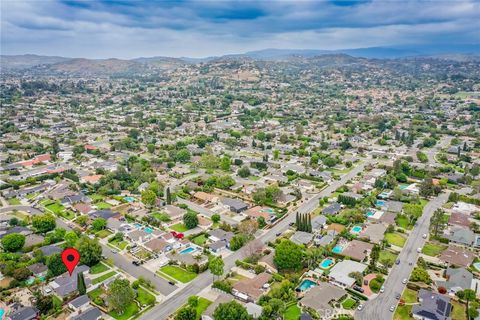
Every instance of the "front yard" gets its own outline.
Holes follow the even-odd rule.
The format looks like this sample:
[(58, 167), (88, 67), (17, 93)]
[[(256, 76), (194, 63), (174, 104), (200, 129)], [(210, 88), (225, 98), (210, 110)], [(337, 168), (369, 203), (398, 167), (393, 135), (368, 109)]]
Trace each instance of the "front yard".
[(426, 255), (434, 257), (440, 255), (440, 253), (444, 251), (447, 247), (447, 246), (442, 244), (438, 244), (427, 242), (422, 249), (422, 253)]
[(196, 273), (187, 271), (177, 266), (169, 265), (168, 265), (161, 268), (160, 267), (160, 272), (165, 274), (174, 279), (183, 283), (187, 283), (193, 280), (197, 275)]
[(110, 269), (104, 264), (101, 262), (100, 262), (90, 268), (90, 274), (96, 274), (104, 272)]
[(177, 232), (184, 232), (188, 230), (188, 229), (183, 223), (180, 223), (173, 225), (169, 228)]
[(406, 241), (406, 238), (400, 234), (398, 233), (389, 233), (385, 234), (385, 240), (390, 244), (399, 247), (403, 247)]
[(95, 284), (100, 283), (104, 281), (117, 274), (114, 270), (103, 275), (92, 280), (92, 284)]

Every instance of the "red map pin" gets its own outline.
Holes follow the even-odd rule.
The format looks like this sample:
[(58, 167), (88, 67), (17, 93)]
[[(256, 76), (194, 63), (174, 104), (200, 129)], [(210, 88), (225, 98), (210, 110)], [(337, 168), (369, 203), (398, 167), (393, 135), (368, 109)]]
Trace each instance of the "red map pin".
[(61, 255), (62, 261), (66, 267), (70, 275), (70, 277), (72, 273), (78, 263), (80, 259), (80, 254), (76, 249), (72, 248), (68, 248), (63, 251)]

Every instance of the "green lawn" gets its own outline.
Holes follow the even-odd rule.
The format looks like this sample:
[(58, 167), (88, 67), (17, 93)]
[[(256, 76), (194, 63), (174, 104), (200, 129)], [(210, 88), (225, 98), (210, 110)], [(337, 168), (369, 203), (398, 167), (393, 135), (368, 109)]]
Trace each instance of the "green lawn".
[(105, 238), (112, 234), (113, 233), (108, 230), (104, 229), (105, 230), (101, 230), (96, 233), (96, 236), (103, 239), (104, 238)]
[(104, 272), (110, 269), (104, 264), (100, 262), (90, 268), (90, 274), (96, 274)]
[(59, 203), (55, 202), (55, 203), (50, 204), (45, 207), (47, 209), (51, 211), (55, 214), (57, 215), (61, 215), (65, 209), (64, 206)]
[(21, 203), (19, 199), (15, 198), (12, 198), (8, 200), (9, 205), (20, 205)]
[(171, 221), (170, 217), (166, 214), (165, 213), (155, 212), (156, 213), (152, 213), (151, 215), (160, 221), (164, 222), (168, 222)]
[(201, 297), (199, 297), (198, 302), (198, 304), (196, 308), (197, 314), (197, 318), (200, 319), (202, 314), (208, 307), (212, 302), (212, 301), (206, 299)]
[(207, 239), (207, 237), (203, 234), (201, 235), (200, 235), (192, 239), (192, 242), (200, 246), (204, 245), (206, 243)]
[(384, 260), (388, 260), (391, 264), (395, 263), (397, 257), (398, 256), (389, 251), (383, 250), (379, 252), (379, 259), (377, 260), (381, 261)]
[(96, 202), (104, 200), (106, 198), (102, 195), (98, 194), (93, 194), (89, 196), (92, 200), (94, 202)]
[(137, 291), (137, 296), (136, 300), (143, 306), (144, 305), (153, 305), (155, 302), (156, 301), (155, 296), (150, 293), (144, 289), (140, 287)]
[(410, 316), (410, 314), (412, 309), (412, 305), (406, 305), (402, 306), (398, 306), (395, 312), (393, 319), (396, 320), (409, 320), (414, 318)]
[(284, 320), (297, 320), (299, 319), (301, 314), (301, 310), (299, 306), (296, 304), (289, 306), (285, 311), (283, 315), (284, 316)]
[(394, 245), (399, 247), (403, 247), (406, 241), (406, 238), (401, 235), (397, 233), (387, 233), (386, 235), (385, 233), (385, 238), (389, 244)]
[(385, 280), (383, 278), (381, 279), (374, 278), (369, 282), (369, 286), (373, 293), (378, 293), (381, 287)]
[(403, 293), (402, 298), (405, 302), (406, 303), (413, 303), (417, 302), (417, 291), (407, 288), (406, 287)]
[(188, 229), (183, 223), (180, 223), (176, 224), (170, 227), (170, 229), (171, 229), (178, 232), (184, 232), (188, 230)]
[(396, 217), (396, 221), (397, 225), (398, 226), (404, 229), (411, 229), (412, 227), (410, 224), (408, 217), (404, 215), (399, 215)]
[(345, 299), (342, 303), (343, 308), (349, 310), (349, 309), (353, 309), (355, 307), (356, 303), (356, 301), (350, 298), (346, 298), (348, 299)]
[(38, 193), (32, 193), (27, 195), (26, 194), (26, 198), (30, 200), (35, 198), (40, 194)]
[(75, 218), (76, 216), (76, 215), (73, 211), (69, 210), (67, 210), (63, 212), (62, 211), (61, 216), (68, 220), (71, 220)]
[(451, 300), (451, 302), (453, 306), (452, 314), (451, 315), (451, 319), (460, 320), (467, 320), (466, 311), (466, 307), (465, 305), (455, 301)]
[(183, 283), (187, 283), (194, 279), (197, 275), (196, 273), (190, 272), (183, 269), (179, 267), (171, 265), (168, 265), (161, 268), (160, 267), (160, 271), (173, 278)]
[(92, 301), (103, 293), (103, 289), (101, 286), (89, 292), (88, 291), (88, 295)]
[(109, 312), (108, 314), (112, 317), (118, 320), (126, 320), (138, 313), (139, 309), (138, 308), (137, 303), (133, 302), (129, 304), (123, 314), (119, 315), (117, 312), (113, 311)]
[(121, 250), (125, 249), (125, 248), (128, 244), (128, 242), (124, 240), (123, 240), (119, 242), (118, 240), (113, 240), (115, 241), (109, 242), (109, 246), (110, 245), (114, 246)]
[(54, 308), (61, 308), (63, 303), (61, 299), (54, 295), (52, 295), (52, 297)]
[(426, 255), (434, 257), (437, 256), (447, 248), (447, 246), (446, 245), (433, 243), (427, 242), (422, 249), (422, 253)]
[(108, 209), (112, 207), (111, 205), (105, 202), (97, 202), (99, 203), (95, 203), (95, 205), (98, 209), (99, 210)]
[(115, 275), (118, 272), (112, 271), (92, 280), (92, 284), (96, 284), (106, 280), (107, 279)]

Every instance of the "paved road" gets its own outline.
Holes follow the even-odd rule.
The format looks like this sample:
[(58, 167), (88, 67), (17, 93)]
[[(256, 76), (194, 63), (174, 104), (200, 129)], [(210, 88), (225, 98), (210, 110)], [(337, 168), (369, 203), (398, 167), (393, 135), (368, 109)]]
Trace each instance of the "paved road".
[(20, 205), (9, 205), (11, 206), (1, 207), (0, 209), (0, 213), (5, 213), (10, 212), (14, 210), (23, 211), (21, 212), (26, 212), (30, 211), (30, 214), (35, 215), (42, 214), (42, 211), (39, 210), (30, 206)]
[[(191, 295), (197, 294), (212, 283), (213, 277), (209, 271), (206, 271), (170, 297), (141, 316), (140, 319), (145, 320), (165, 319), (186, 302)], [(331, 185), (301, 205), (297, 211), (301, 213), (305, 213), (313, 211), (318, 205), (318, 200), (323, 197), (328, 196), (363, 170), (366, 164), (373, 160), (366, 160), (346, 174), (339, 180), (334, 181)], [(261, 236), (257, 239), (265, 243), (275, 240), (277, 233), (281, 233), (288, 229), (290, 223), (295, 221), (295, 212), (291, 213)], [(234, 266), (236, 260), (245, 258), (248, 254), (248, 244), (224, 259), (225, 266), (224, 269), (227, 273)]]
[[(402, 284), (402, 279), (409, 279), (413, 269), (419, 256), (417, 249), (423, 247), (426, 241), (421, 235), (429, 233), (430, 220), (435, 210), (448, 201), (448, 193), (443, 193), (429, 202), (424, 208), (422, 217), (417, 221), (417, 225), (411, 233), (403, 249), (399, 255), (400, 264), (393, 266), (385, 283), (385, 292), (379, 295), (372, 300), (365, 303), (365, 308), (361, 311), (356, 311), (355, 315), (355, 319), (364, 320), (386, 320), (393, 318), (393, 312), (389, 311), (389, 307), (397, 305), (398, 301), (395, 296), (402, 293), (406, 285)], [(412, 261), (412, 265), (408, 264)]]

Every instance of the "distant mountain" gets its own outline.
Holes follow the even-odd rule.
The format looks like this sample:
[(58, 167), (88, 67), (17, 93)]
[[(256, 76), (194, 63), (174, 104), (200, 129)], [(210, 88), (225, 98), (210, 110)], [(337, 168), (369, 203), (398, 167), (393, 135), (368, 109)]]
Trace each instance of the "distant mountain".
[(37, 65), (46, 65), (58, 63), (70, 60), (71, 58), (62, 57), (56, 56), (44, 56), (32, 54), (27, 54), (23, 55), (0, 55), (0, 65), (2, 70), (21, 69), (27, 69)]
[(92, 75), (99, 76), (107, 76), (117, 74), (140, 72), (144, 71), (143, 70), (142, 64), (134, 61), (115, 59), (92, 59), (74, 58), (76, 59), (71, 59), (61, 62), (44, 66), (37, 66), (37, 70), (43, 69), (44, 72), (51, 73), (66, 74), (84, 76), (88, 76)]

